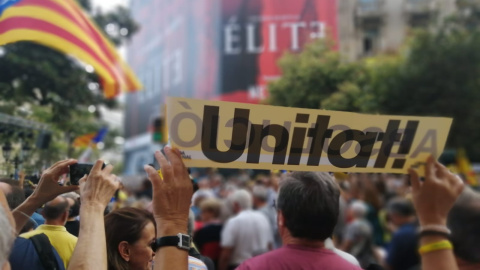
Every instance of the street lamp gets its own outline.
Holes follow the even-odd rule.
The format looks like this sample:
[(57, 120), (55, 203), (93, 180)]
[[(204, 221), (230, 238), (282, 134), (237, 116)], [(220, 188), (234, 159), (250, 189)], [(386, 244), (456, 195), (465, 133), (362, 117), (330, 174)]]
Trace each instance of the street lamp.
[(22, 146), (21, 151), (22, 158), (25, 159), (26, 157), (26, 156), (30, 155), (32, 149), (28, 143), (24, 143)]
[(7, 142), (2, 146), (2, 154), (7, 163), (10, 158), (11, 153), (12, 149), (11, 143)]

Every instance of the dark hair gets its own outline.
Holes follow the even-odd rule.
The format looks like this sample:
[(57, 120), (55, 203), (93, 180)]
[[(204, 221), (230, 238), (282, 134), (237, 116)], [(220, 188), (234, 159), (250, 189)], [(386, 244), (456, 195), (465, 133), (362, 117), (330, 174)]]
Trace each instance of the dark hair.
[(17, 180), (16, 180), (9, 178), (0, 178), (0, 182), (2, 182), (8, 184), (13, 187), (20, 187), (20, 182)]
[(280, 185), (280, 192), (278, 198), (278, 208), (282, 213), (285, 219), (285, 225), (288, 229), (293, 237), (302, 238), (306, 238), (312, 240), (324, 240), (332, 235), (335, 226), (339, 215), (339, 200), (340, 192), (338, 186), (330, 175), (326, 173), (304, 172), (294, 172), (286, 177)]
[(11, 210), (15, 209), (16, 208), (21, 204), (23, 203), (25, 199), (25, 195), (23, 190), (20, 187), (16, 186), (11, 186), (11, 192), (7, 194), (5, 194), (6, 196), (7, 202)]
[(141, 234), (146, 225), (151, 222), (152, 222), (156, 228), (156, 223), (152, 214), (146, 210), (131, 207), (127, 207), (115, 210), (105, 216), (105, 224), (107, 248), (108, 268), (110, 270), (128, 270), (130, 265), (122, 258), (118, 251), (119, 242), (125, 241), (132, 245), (141, 238)]
[(68, 202), (65, 198), (61, 197), (63, 200), (62, 202), (54, 203), (50, 202), (46, 203), (43, 209), (43, 214), (45, 218), (46, 219), (51, 220), (55, 220), (59, 218), (67, 211), (69, 207), (69, 203)]
[(79, 216), (80, 207), (80, 203), (79, 199), (75, 199), (71, 198), (74, 200), (74, 204), (70, 207), (69, 216), (69, 218), (73, 218), (74, 217)]
[(408, 200), (404, 198), (398, 197), (399, 198), (395, 198), (388, 202), (387, 207), (387, 211), (388, 213), (392, 213), (405, 217), (409, 217), (415, 215), (415, 210), (413, 204)]
[(449, 213), (447, 223), (452, 232), (450, 239), (454, 247), (454, 252), (456, 256), (470, 263), (480, 263), (480, 230), (479, 232), (480, 224), (480, 194), (467, 187), (465, 189), (459, 197)]
[(20, 186), (19, 181), (8, 178), (0, 178), (0, 182), (4, 183), (10, 186), (11, 190), (9, 193), (5, 193), (5, 195), (9, 208), (12, 210), (18, 207), (25, 200), (25, 196), (24, 192)]

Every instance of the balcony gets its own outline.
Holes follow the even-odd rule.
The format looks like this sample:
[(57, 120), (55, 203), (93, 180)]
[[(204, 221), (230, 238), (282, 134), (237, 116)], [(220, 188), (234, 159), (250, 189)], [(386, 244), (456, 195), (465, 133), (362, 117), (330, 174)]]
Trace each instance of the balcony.
[(480, 0), (457, 0), (457, 7), (460, 9), (467, 9), (471, 8), (478, 9), (480, 8)]
[(433, 0), (407, 0), (406, 3), (406, 12), (409, 14), (419, 14), (432, 13), (436, 12), (438, 8), (437, 1)]
[(430, 23), (437, 13), (438, 9), (437, 0), (407, 0), (405, 4), (405, 9), (410, 25), (414, 27), (425, 27)]
[(364, 27), (374, 27), (379, 25), (383, 22), (383, 18), (385, 13), (384, 6), (384, 0), (357, 0), (356, 15), (356, 20), (358, 25)]

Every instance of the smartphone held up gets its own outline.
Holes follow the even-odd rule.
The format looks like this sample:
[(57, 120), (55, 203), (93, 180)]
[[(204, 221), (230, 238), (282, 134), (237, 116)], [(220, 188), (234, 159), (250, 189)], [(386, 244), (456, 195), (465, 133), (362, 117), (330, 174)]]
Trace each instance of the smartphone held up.
[[(95, 164), (78, 163), (70, 166), (70, 183), (73, 185), (79, 185), (79, 180), (84, 176), (89, 174), (94, 165)], [(103, 164), (102, 169), (107, 165)]]

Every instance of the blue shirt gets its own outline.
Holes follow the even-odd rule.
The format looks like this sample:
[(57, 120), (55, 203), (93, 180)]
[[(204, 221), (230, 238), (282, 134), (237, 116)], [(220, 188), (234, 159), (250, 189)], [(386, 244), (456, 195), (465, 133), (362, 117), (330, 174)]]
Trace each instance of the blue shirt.
[(418, 243), (417, 226), (413, 223), (402, 225), (393, 235), (392, 240), (388, 247), (387, 263), (391, 268), (393, 270), (403, 270), (420, 264), (420, 260), (419, 256), (417, 252), (418, 247)]
[[(11, 270), (22, 270), (26, 269), (33, 270), (46, 270), (43, 266), (33, 243), (30, 239), (26, 239), (21, 237), (17, 237), (14, 243), (9, 259), (11, 266)], [(54, 248), (52, 247), (59, 270), (65, 270), (64, 265), (58, 254)]]
[(41, 215), (36, 212), (35, 211), (31, 217), (35, 222), (36, 223), (34, 227), (34, 229), (38, 227), (39, 225), (43, 225), (45, 222), (45, 220), (42, 215)]

